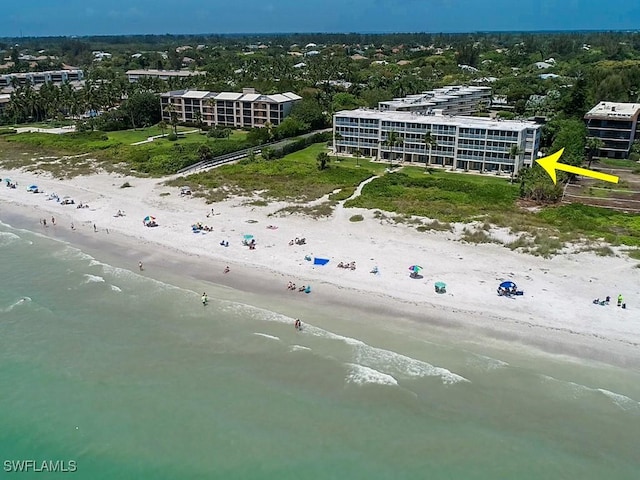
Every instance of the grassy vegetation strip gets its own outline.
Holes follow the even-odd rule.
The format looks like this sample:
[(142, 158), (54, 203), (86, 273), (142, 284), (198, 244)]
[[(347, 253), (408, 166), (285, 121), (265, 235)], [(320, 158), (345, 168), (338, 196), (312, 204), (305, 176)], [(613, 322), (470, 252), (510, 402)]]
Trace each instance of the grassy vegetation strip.
[[(332, 164), (326, 170), (319, 170), (316, 161), (317, 154), (325, 150), (324, 144), (317, 144), (279, 159), (266, 161), (259, 159), (253, 161), (245, 160), (232, 165), (226, 165), (207, 171), (179, 178), (168, 183), (176, 186), (187, 184), (210, 200), (219, 200), (233, 194), (250, 196), (257, 192), (264, 198), (271, 200), (285, 200), (303, 202), (310, 202), (338, 190), (335, 196), (339, 199), (351, 195), (358, 184), (371, 176), (373, 171), (364, 167), (356, 168), (347, 163)], [(332, 202), (337, 199), (332, 197)]]
[[(245, 132), (236, 132), (228, 139), (212, 139), (197, 133), (181, 136), (178, 141), (171, 142), (164, 137), (148, 143), (137, 145), (130, 144), (162, 133), (156, 126), (146, 129), (117, 132), (92, 132), (68, 133), (61, 135), (42, 133), (27, 133), (3, 136), (0, 148), (3, 152), (4, 166), (13, 168), (26, 166), (31, 162), (31, 156), (18, 156), (15, 152), (26, 151), (34, 155), (55, 155), (59, 156), (83, 154), (89, 154), (94, 166), (100, 166), (108, 170), (114, 170), (116, 166), (125, 167), (136, 172), (158, 176), (176, 173), (179, 169), (199, 161), (200, 149), (202, 145), (207, 145), (210, 157), (221, 155), (249, 147)], [(57, 175), (71, 176), (88, 173), (85, 163), (78, 170), (72, 162), (39, 162), (38, 168), (50, 171)]]
[(504, 180), (487, 177), (477, 177), (441, 172), (429, 174), (408, 171), (389, 174), (374, 180), (364, 187), (360, 196), (347, 202), (345, 206), (384, 210), (401, 214), (416, 215), (432, 218), (447, 222), (467, 221), (481, 215), (515, 208), (515, 203), (518, 196), (518, 188)]

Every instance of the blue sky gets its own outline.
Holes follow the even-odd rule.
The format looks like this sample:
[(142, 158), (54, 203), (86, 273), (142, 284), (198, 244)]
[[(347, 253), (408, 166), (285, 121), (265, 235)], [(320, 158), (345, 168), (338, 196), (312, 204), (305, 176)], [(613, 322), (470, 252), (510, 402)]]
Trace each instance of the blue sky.
[(515, 30), (636, 29), (640, 29), (640, 3), (636, 0), (510, 0), (226, 0), (44, 0), (9, 1), (3, 2), (0, 36), (96, 35), (181, 33), (366, 32), (451, 32)]

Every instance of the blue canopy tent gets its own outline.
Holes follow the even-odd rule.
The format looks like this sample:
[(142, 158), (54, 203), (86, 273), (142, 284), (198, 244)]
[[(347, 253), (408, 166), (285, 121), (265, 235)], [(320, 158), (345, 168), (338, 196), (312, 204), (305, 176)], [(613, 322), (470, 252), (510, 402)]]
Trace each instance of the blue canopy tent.
[(497, 290), (498, 295), (500, 296), (523, 295), (523, 292), (517, 290), (517, 286), (514, 282), (510, 281), (503, 281), (499, 286)]

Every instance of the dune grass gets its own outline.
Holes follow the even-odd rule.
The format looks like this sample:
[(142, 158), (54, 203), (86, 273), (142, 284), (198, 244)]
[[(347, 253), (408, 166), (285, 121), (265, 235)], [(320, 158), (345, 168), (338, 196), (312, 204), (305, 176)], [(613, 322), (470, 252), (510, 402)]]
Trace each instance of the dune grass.
[(333, 203), (343, 196), (350, 196), (358, 184), (373, 174), (374, 167), (354, 167), (347, 163), (330, 162), (328, 168), (319, 171), (316, 160), (317, 154), (326, 150), (325, 144), (315, 144), (307, 148), (291, 154), (281, 159), (267, 161), (260, 159), (252, 161), (245, 160), (231, 165), (226, 165), (204, 172), (194, 174), (171, 181), (169, 184), (174, 185), (188, 183), (200, 194), (211, 200), (217, 200), (234, 194), (250, 196), (255, 192), (260, 192), (260, 196), (269, 200), (285, 200), (299, 202), (310, 202), (337, 191), (341, 194), (331, 199)]

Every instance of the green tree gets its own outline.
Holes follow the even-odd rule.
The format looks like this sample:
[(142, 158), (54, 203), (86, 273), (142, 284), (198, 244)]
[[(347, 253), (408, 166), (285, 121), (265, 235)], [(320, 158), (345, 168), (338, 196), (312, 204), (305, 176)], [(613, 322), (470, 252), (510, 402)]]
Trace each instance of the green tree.
[(165, 131), (167, 128), (167, 123), (163, 120), (162, 120), (158, 123), (158, 127), (159, 127), (161, 131), (163, 136), (165, 135)]
[(356, 159), (356, 166), (359, 167), (359, 160), (363, 155), (362, 151), (360, 149), (356, 149), (353, 153)]
[(599, 152), (604, 146), (604, 142), (599, 138), (591, 137), (586, 140), (586, 149), (588, 164), (588, 168), (590, 168), (592, 163), (593, 159)]
[(329, 155), (325, 152), (319, 152), (316, 158), (319, 170), (324, 170), (329, 167), (328, 166), (330, 159)]
[(170, 124), (172, 125), (174, 132), (173, 132), (177, 137), (177, 133), (178, 119), (177, 110), (174, 104), (173, 103), (169, 103), (165, 108), (165, 112), (169, 114), (170, 120)]
[(557, 127), (549, 153), (553, 153), (563, 148), (565, 148), (562, 159), (563, 163), (579, 166), (583, 163), (585, 151), (587, 130), (582, 119), (566, 119), (556, 121)]
[(402, 146), (404, 142), (402, 137), (395, 130), (391, 130), (387, 135), (386, 139), (381, 142), (381, 146), (389, 148), (389, 161), (390, 159), (389, 167), (392, 168), (395, 154), (392, 150), (396, 147)]
[(428, 148), (428, 157), (427, 161), (425, 165), (427, 168), (430, 164), (431, 166), (432, 152), (432, 148), (437, 145), (437, 141), (435, 137), (431, 132), (432, 131), (429, 131), (424, 135), (423, 142)]
[(202, 144), (198, 146), (197, 152), (198, 156), (201, 161), (204, 160), (211, 158), (212, 152), (211, 148), (206, 144)]

